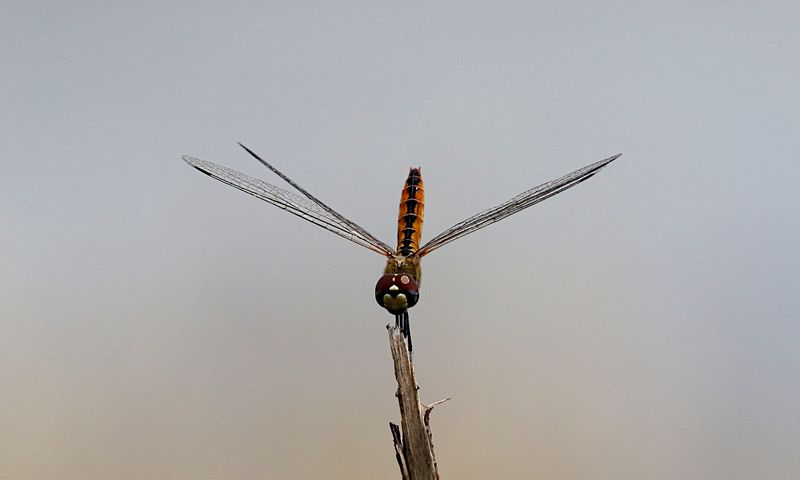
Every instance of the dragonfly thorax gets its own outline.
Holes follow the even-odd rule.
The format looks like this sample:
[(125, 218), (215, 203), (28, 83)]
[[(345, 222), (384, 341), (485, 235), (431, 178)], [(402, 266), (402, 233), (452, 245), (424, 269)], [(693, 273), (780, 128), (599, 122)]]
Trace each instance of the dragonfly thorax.
[(418, 285), (421, 279), (421, 269), (419, 257), (415, 255), (405, 256), (401, 254), (397, 254), (388, 258), (384, 271), (384, 275), (389, 274), (399, 274), (403, 273), (411, 276)]

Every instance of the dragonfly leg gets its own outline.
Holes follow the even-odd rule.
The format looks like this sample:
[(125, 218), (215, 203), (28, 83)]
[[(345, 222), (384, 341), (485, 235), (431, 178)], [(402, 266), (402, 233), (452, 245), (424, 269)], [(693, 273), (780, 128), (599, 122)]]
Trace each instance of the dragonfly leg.
[(409, 318), (408, 312), (403, 312), (404, 326), (404, 334), (407, 338), (409, 353), (411, 354), (413, 350), (411, 336)]
[(395, 315), (396, 328), (400, 329), (400, 330), (407, 342), (409, 353), (413, 352), (412, 351), (412, 347), (410, 329), (409, 316), (407, 312), (403, 312), (405, 313)]

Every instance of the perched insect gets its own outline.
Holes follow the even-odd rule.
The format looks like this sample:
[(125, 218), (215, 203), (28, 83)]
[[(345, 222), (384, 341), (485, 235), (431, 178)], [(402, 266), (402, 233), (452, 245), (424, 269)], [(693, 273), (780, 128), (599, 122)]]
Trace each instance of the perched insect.
[(287, 211), (350, 241), (386, 257), (387, 261), (383, 274), (376, 283), (375, 298), (378, 304), (395, 316), (396, 324), (407, 338), (409, 351), (412, 350), (408, 312), (418, 302), (421, 277), (420, 258), (455, 240), (507, 217), (557, 194), (589, 178), (622, 154), (615, 155), (523, 192), (503, 203), (476, 214), (454, 225), (420, 246), (424, 209), (424, 189), (420, 168), (411, 168), (402, 191), (398, 219), (397, 244), (396, 250), (379, 240), (363, 228), (332, 209), (245, 146), (239, 143), (242, 148), (299, 192), (299, 195), (223, 166), (186, 155), (182, 157), (188, 164), (205, 174)]

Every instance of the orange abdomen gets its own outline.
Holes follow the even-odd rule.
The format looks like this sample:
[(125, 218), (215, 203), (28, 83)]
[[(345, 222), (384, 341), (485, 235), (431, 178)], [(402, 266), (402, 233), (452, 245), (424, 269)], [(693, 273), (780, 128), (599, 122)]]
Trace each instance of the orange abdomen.
[(420, 168), (411, 168), (402, 192), (399, 210), (398, 221), (398, 239), (397, 252), (404, 256), (409, 256), (416, 252), (419, 248), (419, 244), (421, 237), (422, 227), (424, 212), (424, 191)]

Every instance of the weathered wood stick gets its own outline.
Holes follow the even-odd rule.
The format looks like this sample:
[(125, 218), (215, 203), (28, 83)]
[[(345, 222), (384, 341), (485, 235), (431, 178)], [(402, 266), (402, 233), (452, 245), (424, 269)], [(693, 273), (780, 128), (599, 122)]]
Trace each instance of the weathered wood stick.
[(397, 461), (401, 471), (402, 480), (410, 480), (408, 469), (405, 460), (405, 454), (403, 450), (403, 445), (399, 426), (397, 424), (390, 422), (389, 424), (393, 439)]
[(420, 402), (412, 364), (409, 355), (401, 330), (392, 326), (387, 326), (394, 365), (395, 375), (398, 385), (397, 394), (401, 415), (402, 439), (397, 425), (390, 423), (398, 462), (403, 480), (435, 480), (439, 478), (432, 446), (429, 424), (429, 414), (434, 405), (423, 407)]

